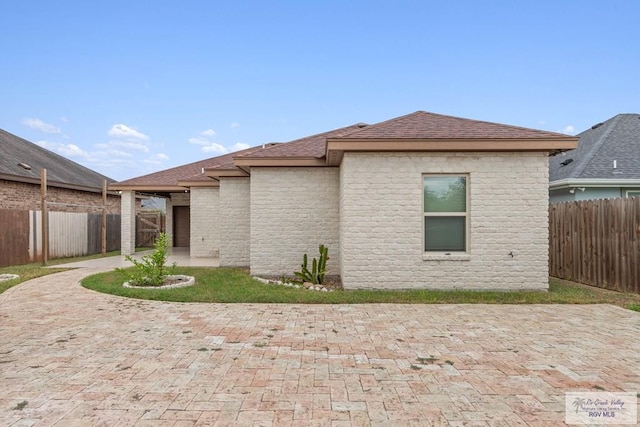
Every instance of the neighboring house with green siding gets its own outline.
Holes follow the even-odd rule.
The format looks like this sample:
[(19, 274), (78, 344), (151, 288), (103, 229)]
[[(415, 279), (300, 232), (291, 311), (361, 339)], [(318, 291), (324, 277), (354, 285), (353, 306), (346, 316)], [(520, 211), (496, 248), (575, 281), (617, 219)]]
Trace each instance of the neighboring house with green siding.
[(549, 194), (551, 203), (567, 201), (640, 196), (640, 114), (634, 114), (619, 114), (602, 123), (597, 124), (578, 135), (579, 141), (577, 149), (563, 152), (549, 159)]

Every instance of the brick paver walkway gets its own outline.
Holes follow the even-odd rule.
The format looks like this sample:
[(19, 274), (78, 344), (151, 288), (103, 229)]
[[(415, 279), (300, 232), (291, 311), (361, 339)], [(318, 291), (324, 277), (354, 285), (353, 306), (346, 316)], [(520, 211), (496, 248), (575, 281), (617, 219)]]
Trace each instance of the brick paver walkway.
[(381, 305), (182, 304), (132, 300), (96, 293), (78, 286), (78, 279), (97, 270), (80, 269), (33, 280), (0, 294), (0, 425), (88, 425), (185, 426), (196, 425), (317, 426), (376, 425), (493, 426), (555, 426), (564, 424), (564, 391), (640, 391), (640, 314), (612, 306), (498, 305)]

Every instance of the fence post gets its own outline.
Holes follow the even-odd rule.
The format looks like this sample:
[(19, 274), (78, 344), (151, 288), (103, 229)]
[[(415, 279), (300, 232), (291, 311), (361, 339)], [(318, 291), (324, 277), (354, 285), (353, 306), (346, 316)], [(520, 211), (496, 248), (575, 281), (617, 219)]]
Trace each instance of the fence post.
[(46, 266), (48, 261), (48, 221), (47, 198), (47, 173), (46, 169), (41, 169), (41, 206), (42, 214), (41, 212), (42, 219), (41, 223), (42, 227), (41, 233), (42, 237), (42, 262), (43, 266)]
[(103, 179), (102, 194), (102, 220), (101, 251), (103, 257), (107, 256), (106, 255), (107, 237), (107, 232), (106, 228), (107, 224), (106, 218), (107, 214), (107, 183), (106, 179)]

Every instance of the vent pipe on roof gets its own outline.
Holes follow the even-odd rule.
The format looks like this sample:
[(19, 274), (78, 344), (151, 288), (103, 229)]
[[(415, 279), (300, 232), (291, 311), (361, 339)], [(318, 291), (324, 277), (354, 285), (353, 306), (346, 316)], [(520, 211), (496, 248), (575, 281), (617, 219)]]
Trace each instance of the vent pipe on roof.
[(617, 160), (613, 160), (613, 168), (616, 169), (617, 167)]

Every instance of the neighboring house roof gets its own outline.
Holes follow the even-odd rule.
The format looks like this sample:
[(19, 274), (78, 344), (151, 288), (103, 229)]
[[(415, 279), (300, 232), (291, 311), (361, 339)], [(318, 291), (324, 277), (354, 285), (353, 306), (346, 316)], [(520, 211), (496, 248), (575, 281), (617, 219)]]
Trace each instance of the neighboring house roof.
[(578, 148), (555, 156), (550, 159), (550, 169), (549, 178), (552, 186), (559, 188), (573, 184), (577, 185), (582, 184), (607, 185), (617, 186), (640, 180), (640, 114), (619, 114), (602, 123), (596, 124), (591, 128), (577, 135), (579, 139)]
[(218, 186), (217, 178), (227, 176), (249, 176), (250, 166), (338, 166), (345, 151), (541, 151), (552, 152), (575, 148), (577, 138), (557, 133), (524, 128), (417, 111), (413, 113), (373, 125), (368, 125), (361, 123), (278, 144), (268, 144), (136, 178), (118, 183), (109, 188), (118, 189), (180, 191), (190, 186)]
[(37, 184), (40, 184), (40, 174), (43, 169), (47, 169), (47, 184), (51, 186), (93, 192), (102, 192), (103, 180), (111, 183), (116, 181), (24, 139), (0, 129), (0, 179)]

